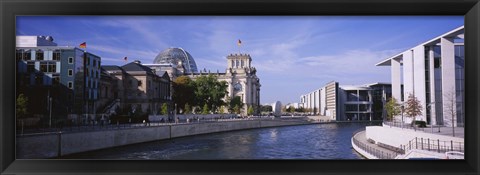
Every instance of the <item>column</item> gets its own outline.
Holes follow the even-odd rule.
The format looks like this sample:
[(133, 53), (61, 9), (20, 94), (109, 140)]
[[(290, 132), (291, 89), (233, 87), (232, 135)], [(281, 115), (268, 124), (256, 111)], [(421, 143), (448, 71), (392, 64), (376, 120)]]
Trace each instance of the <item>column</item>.
[[(443, 106), (451, 105), (452, 101), (450, 93), (454, 93), (456, 98), (455, 89), (455, 63), (454, 44), (452, 38), (441, 38), (441, 61), (442, 83), (442, 100)], [(445, 125), (451, 126), (452, 119), (451, 112), (449, 112), (448, 108), (443, 107), (443, 110)], [(456, 102), (455, 98), (453, 101)], [(453, 117), (456, 119), (456, 116)]]
[(399, 102), (401, 102), (401, 71), (400, 62), (401, 58), (393, 58), (395, 59), (391, 59), (391, 71), (392, 89), (392, 97), (394, 97)]

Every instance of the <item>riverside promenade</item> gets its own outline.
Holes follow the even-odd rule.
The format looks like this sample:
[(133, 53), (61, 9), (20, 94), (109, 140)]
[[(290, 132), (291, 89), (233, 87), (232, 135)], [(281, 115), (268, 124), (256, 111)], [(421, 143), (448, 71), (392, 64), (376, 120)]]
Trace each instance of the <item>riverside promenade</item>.
[(47, 158), (53, 158), (65, 155), (108, 148), (133, 144), (160, 140), (211, 133), (250, 129), (272, 127), (299, 125), (322, 123), (317, 121), (312, 121), (305, 117), (283, 117), (279, 118), (267, 117), (261, 118), (231, 119), (224, 119), (208, 121), (160, 124), (136, 124), (130, 127), (105, 127), (102, 129), (97, 128), (92, 130), (69, 130), (54, 132), (49, 132), (33, 134), (17, 135), (17, 158), (24, 159)]
[(454, 128), (450, 127), (429, 127), (417, 129), (389, 125), (385, 124), (381, 127), (367, 127), (365, 130), (354, 133), (352, 137), (352, 147), (359, 153), (368, 159), (401, 159), (422, 158), (443, 159), (447, 158), (444, 153), (449, 151), (464, 152), (464, 127), (458, 127)]

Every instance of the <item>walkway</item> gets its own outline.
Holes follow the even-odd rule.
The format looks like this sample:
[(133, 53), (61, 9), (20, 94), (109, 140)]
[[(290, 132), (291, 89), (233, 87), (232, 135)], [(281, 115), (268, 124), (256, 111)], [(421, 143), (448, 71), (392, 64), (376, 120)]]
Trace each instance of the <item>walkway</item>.
[(384, 148), (372, 143), (368, 142), (366, 136), (366, 131), (361, 131), (354, 135), (353, 138), (360, 142), (363, 145), (356, 145), (361, 149), (372, 154), (378, 158), (380, 158), (380, 156), (377, 156), (373, 154), (377, 153), (377, 155), (384, 155), (385, 157), (389, 157), (390, 159), (394, 159), (398, 153), (394, 151)]
[[(427, 125), (427, 127), (423, 128), (417, 128), (416, 132), (422, 132), (436, 134), (438, 135), (453, 136), (453, 132), (452, 127), (440, 126), (433, 126), (433, 129), (431, 125)], [(454, 127), (455, 137), (464, 138), (465, 132), (465, 131), (464, 127)], [(403, 128), (398, 124), (400, 123), (395, 123), (395, 125), (391, 125), (388, 123), (383, 122), (383, 125), (387, 127), (388, 126), (400, 128)], [(404, 129), (408, 129), (413, 130), (412, 128), (406, 127), (410, 125), (408, 124), (404, 124)]]

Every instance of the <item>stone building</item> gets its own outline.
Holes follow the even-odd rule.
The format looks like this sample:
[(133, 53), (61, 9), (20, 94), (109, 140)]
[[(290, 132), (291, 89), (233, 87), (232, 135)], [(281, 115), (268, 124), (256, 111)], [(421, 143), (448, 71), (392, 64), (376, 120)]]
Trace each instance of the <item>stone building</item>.
[(260, 89), (261, 85), (259, 79), (256, 75), (256, 68), (251, 65), (252, 59), (250, 55), (246, 54), (231, 54), (227, 56), (227, 67), (225, 72), (211, 72), (206, 70), (198, 72), (196, 63), (193, 57), (188, 52), (181, 48), (169, 48), (159, 53), (155, 59), (153, 64), (143, 64), (158, 72), (166, 71), (173, 81), (178, 76), (187, 75), (193, 80), (200, 76), (214, 75), (220, 81), (226, 81), (228, 84), (228, 96), (231, 100), (234, 96), (239, 96), (244, 104), (242, 114), (245, 115), (249, 106), (253, 106), (256, 110), (255, 113), (259, 113), (260, 97)]
[(170, 79), (167, 72), (155, 72), (148, 67), (143, 65), (138, 61), (135, 61), (122, 66), (101, 66), (114, 79), (117, 89), (112, 92), (112, 96), (120, 101), (121, 107), (132, 107), (131, 111), (140, 110), (144, 112), (150, 112), (150, 114), (157, 114), (160, 108), (162, 103), (171, 103), (170, 88)]

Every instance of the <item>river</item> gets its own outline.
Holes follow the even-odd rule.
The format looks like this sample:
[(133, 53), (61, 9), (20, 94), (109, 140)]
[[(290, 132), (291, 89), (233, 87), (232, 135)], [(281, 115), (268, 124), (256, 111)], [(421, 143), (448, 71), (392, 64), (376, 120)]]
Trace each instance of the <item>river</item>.
[(265, 128), (199, 135), (137, 144), (75, 154), (61, 157), (63, 159), (146, 159), (201, 160), (224, 159), (363, 159), (360, 155), (354, 151), (351, 145), (351, 141), (352, 133), (371, 124), (369, 123), (329, 123), (327, 124), (319, 124)]

